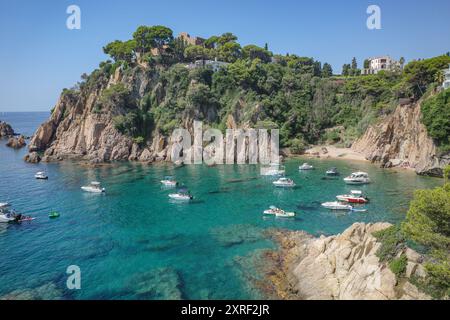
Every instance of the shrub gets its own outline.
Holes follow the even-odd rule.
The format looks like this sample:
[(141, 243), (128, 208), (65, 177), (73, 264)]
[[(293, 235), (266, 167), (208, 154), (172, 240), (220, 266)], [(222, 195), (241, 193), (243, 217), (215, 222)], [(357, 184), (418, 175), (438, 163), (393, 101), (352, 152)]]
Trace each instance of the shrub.
[(386, 229), (373, 233), (373, 235), (382, 243), (376, 254), (381, 262), (388, 262), (393, 260), (397, 255), (405, 246), (405, 238), (399, 226), (393, 226)]
[(426, 127), (429, 134), (437, 143), (443, 152), (450, 151), (450, 89), (448, 89), (435, 96), (428, 99), (423, 102), (421, 107), (422, 117), (422, 122)]
[(405, 273), (408, 261), (408, 260), (405, 254), (403, 254), (398, 258), (396, 258), (392, 260), (389, 264), (389, 267), (392, 272), (398, 277), (402, 277), (404, 274)]

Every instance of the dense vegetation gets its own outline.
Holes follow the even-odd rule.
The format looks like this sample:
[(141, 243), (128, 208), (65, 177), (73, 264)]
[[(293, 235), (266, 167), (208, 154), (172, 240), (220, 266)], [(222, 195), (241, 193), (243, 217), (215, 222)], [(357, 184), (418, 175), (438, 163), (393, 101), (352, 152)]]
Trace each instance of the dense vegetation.
[(423, 122), (426, 127), (429, 134), (435, 141), (440, 149), (444, 153), (450, 151), (450, 89), (448, 89), (424, 101), (422, 105)]
[[(427, 60), (410, 62), (403, 71), (381, 72), (376, 75), (361, 75), (355, 58), (350, 64), (344, 66), (343, 75), (337, 77), (328, 63), (322, 63), (311, 58), (294, 55), (278, 55), (270, 52), (267, 44), (263, 47), (253, 45), (241, 46), (236, 36), (230, 33), (210, 37), (201, 45), (189, 45), (179, 38), (175, 38), (169, 28), (162, 26), (140, 26), (128, 41), (115, 41), (105, 46), (104, 51), (114, 61), (106, 61), (80, 84), (80, 88), (92, 87), (99, 78), (108, 77), (118, 68), (131, 74), (144, 65), (148, 66), (148, 76), (157, 79), (153, 91), (138, 99), (124, 96), (125, 91), (121, 87), (111, 88), (112, 92), (106, 92), (95, 110), (102, 112), (102, 105), (107, 105), (111, 99), (126, 106), (124, 113), (115, 119), (117, 129), (145, 142), (155, 129), (169, 135), (172, 129), (181, 125), (186, 118), (195, 118), (217, 128), (226, 129), (230, 114), (238, 123), (247, 123), (255, 127), (280, 128), (281, 146), (288, 146), (300, 152), (306, 144), (324, 142), (348, 144), (364, 132), (368, 125), (377, 120), (379, 116), (392, 112), (400, 98), (419, 99), (437, 80), (437, 75), (450, 60), (446, 55)], [(207, 67), (187, 68), (188, 63), (201, 59), (216, 59), (229, 64), (216, 72)]]
[(403, 276), (406, 269), (406, 257), (402, 254), (398, 255), (406, 246), (406, 242), (411, 242), (421, 246), (425, 253), (425, 269), (428, 276), (424, 279), (417, 278), (413, 279), (416, 285), (429, 294), (436, 298), (441, 298), (446, 296), (450, 296), (450, 185), (449, 181), (450, 177), (450, 165), (444, 169), (445, 179), (444, 186), (431, 190), (418, 190), (411, 202), (410, 207), (405, 220), (400, 226), (394, 226), (374, 234), (382, 244), (377, 253), (380, 261), (388, 263), (391, 270), (399, 277)]

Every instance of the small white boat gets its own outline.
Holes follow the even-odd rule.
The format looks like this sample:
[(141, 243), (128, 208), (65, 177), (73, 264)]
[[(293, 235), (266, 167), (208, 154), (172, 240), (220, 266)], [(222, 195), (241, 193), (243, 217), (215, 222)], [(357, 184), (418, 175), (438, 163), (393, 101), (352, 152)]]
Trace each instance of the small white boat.
[(46, 172), (38, 172), (35, 174), (35, 178), (41, 180), (47, 180), (48, 178), (48, 176), (44, 173)]
[(334, 202), (328, 202), (322, 203), (322, 206), (328, 209), (335, 210), (353, 210), (353, 207), (350, 205), (341, 203), (341, 202), (336, 201)]
[(349, 176), (343, 179), (348, 184), (358, 185), (363, 184), (368, 184), (371, 182), (369, 177), (368, 173), (364, 172), (357, 172), (353, 173)]
[(336, 176), (340, 175), (340, 174), (337, 169), (338, 168), (333, 167), (326, 171), (326, 175), (329, 176)]
[(273, 182), (273, 183), (276, 187), (289, 188), (295, 187), (296, 185), (293, 180), (284, 177), (279, 179), (278, 180)]
[(101, 183), (96, 181), (94, 181), (90, 183), (91, 184), (87, 186), (83, 186), (80, 188), (84, 191), (94, 193), (102, 193), (106, 191), (105, 188), (103, 188), (101, 187)]
[(163, 186), (168, 187), (176, 187), (178, 183), (177, 181), (172, 178), (174, 177), (168, 176), (162, 180), (160, 181)]
[(307, 163), (302, 164), (300, 167), (299, 165), (299, 170), (313, 170), (314, 168), (313, 166)]
[(11, 213), (6, 213), (0, 212), (0, 223), (7, 223), (15, 221), (16, 219), (15, 215)]
[(280, 166), (280, 164), (274, 163), (273, 163), (269, 165), (271, 166), (265, 166), (260, 169), (262, 177), (263, 176), (282, 176), (285, 174), (285, 170), (283, 166)]
[(6, 202), (0, 202), (0, 210), (2, 208), (6, 208), (10, 206), (10, 203)]
[(180, 188), (176, 193), (170, 194), (169, 193), (169, 198), (171, 198), (173, 200), (184, 201), (188, 201), (193, 200), (193, 197), (186, 188)]
[(271, 206), (270, 209), (263, 211), (264, 215), (273, 215), (277, 217), (289, 218), (294, 217), (295, 217), (295, 213), (293, 212), (285, 212), (284, 210)]
[(362, 191), (358, 190), (351, 190), (351, 194), (349, 195), (340, 195), (336, 196), (337, 200), (344, 202), (353, 203), (364, 204), (369, 202), (369, 200), (367, 197), (363, 196)]

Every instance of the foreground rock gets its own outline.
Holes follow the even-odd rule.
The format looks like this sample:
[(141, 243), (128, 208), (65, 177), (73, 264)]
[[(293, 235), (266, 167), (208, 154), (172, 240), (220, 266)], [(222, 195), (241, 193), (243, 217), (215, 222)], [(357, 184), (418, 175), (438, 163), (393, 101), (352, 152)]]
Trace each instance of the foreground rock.
[(14, 131), (10, 125), (5, 122), (1, 121), (0, 122), (0, 138), (6, 138), (13, 137), (14, 135)]
[(268, 254), (269, 260), (277, 263), (276, 272), (266, 275), (274, 287), (278, 297), (285, 299), (360, 300), (431, 299), (420, 291), (408, 281), (411, 276), (424, 276), (423, 268), (420, 263), (419, 255), (411, 249), (406, 250), (409, 268), (406, 280), (398, 281), (390, 269), (377, 258), (376, 253), (380, 245), (372, 233), (387, 228), (391, 224), (381, 223), (371, 224), (357, 223), (337, 236), (315, 238), (303, 232), (276, 233), (275, 237), (281, 246), (281, 252)]
[(426, 128), (421, 121), (421, 106), (419, 101), (418, 103), (402, 105), (398, 106), (394, 113), (387, 116), (377, 124), (369, 127), (363, 136), (353, 144), (352, 149), (365, 155), (367, 159), (373, 162), (380, 162), (382, 167), (402, 167), (414, 169), (418, 174), (442, 177), (444, 165), (450, 164), (450, 154), (444, 155), (440, 155), (432, 139), (428, 134)]
[(22, 136), (17, 137), (13, 137), (9, 139), (6, 145), (7, 146), (14, 149), (18, 149), (22, 148), (26, 146), (25, 137), (21, 135)]

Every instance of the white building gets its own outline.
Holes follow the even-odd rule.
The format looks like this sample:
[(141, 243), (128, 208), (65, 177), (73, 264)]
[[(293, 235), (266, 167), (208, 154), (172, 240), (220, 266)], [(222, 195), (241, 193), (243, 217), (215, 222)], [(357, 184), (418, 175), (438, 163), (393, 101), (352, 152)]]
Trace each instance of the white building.
[(382, 56), (380, 57), (376, 57), (368, 59), (369, 61), (369, 68), (367, 69), (363, 69), (362, 72), (364, 74), (377, 74), (378, 72), (386, 70), (391, 71), (401, 67), (399, 62), (393, 59), (388, 56)]
[(208, 67), (212, 69), (215, 72), (219, 71), (221, 68), (226, 67), (229, 63), (218, 61), (217, 58), (214, 60), (196, 60), (195, 62), (188, 65), (186, 66), (190, 69), (192, 69), (204, 67)]
[(445, 78), (442, 86), (443, 86), (444, 89), (446, 89), (450, 88), (450, 65), (449, 63), (449, 68), (445, 70), (444, 71), (444, 76)]

